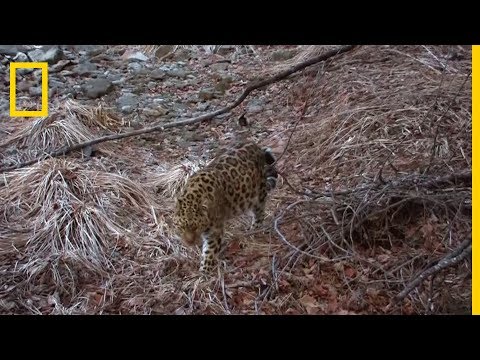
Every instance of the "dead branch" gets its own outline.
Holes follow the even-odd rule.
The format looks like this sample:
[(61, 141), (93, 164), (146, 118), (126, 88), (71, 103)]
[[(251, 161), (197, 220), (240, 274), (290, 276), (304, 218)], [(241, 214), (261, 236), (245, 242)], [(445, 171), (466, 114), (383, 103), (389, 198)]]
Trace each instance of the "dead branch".
[(467, 239), (456, 249), (452, 252), (448, 254), (441, 260), (435, 265), (428, 268), (421, 273), (412, 281), (394, 298), (393, 303), (395, 304), (401, 301), (414, 289), (426, 279), (431, 276), (435, 275), (444, 269), (455, 265), (459, 263), (467, 257), (471, 253), (472, 249), (471, 239)]
[(1, 173), (25, 167), (50, 157), (56, 157), (65, 155), (73, 151), (79, 150), (89, 146), (93, 146), (104, 142), (123, 139), (129, 137), (141, 135), (149, 133), (162, 131), (171, 128), (184, 126), (202, 122), (213, 118), (222, 114), (227, 113), (241, 104), (252, 91), (265, 87), (273, 83), (283, 80), (292, 74), (317, 63), (328, 59), (334, 56), (353, 50), (356, 46), (354, 45), (347, 45), (334, 50), (329, 51), (298, 64), (271, 77), (261, 80), (256, 81), (249, 85), (239, 97), (231, 104), (225, 107), (209, 113), (193, 118), (150, 127), (120, 134), (113, 134), (70, 146), (66, 146), (60, 149), (45, 155), (29, 161), (0, 169)]

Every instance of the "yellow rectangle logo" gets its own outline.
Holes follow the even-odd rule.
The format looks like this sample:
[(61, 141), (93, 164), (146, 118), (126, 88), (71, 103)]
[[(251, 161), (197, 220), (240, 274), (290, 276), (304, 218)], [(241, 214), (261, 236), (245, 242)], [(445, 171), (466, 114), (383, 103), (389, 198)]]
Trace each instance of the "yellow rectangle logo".
[[(10, 117), (44, 117), (48, 116), (48, 62), (10, 62)], [(28, 69), (32, 68), (38, 68), (42, 70), (42, 83), (41, 87), (42, 93), (41, 109), (39, 111), (23, 110), (16, 110), (16, 69)]]
[(479, 195), (480, 187), (479, 170), (480, 122), (480, 109), (479, 105), (480, 101), (480, 45), (474, 45), (472, 48), (472, 145), (473, 157), (472, 194), (472, 205), (473, 211), (472, 228), (472, 266), (473, 270), (472, 281), (472, 313), (475, 315), (480, 315), (480, 235), (479, 230), (480, 222)]

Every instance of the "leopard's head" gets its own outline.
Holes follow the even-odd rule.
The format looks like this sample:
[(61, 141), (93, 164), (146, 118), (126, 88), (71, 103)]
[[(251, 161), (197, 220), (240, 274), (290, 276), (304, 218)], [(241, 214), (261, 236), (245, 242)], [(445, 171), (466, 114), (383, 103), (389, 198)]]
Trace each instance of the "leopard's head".
[(173, 217), (173, 221), (177, 234), (185, 245), (192, 246), (201, 243), (201, 235), (204, 230), (205, 224), (203, 212), (204, 208), (202, 205), (188, 197), (181, 197), (177, 199), (175, 211)]

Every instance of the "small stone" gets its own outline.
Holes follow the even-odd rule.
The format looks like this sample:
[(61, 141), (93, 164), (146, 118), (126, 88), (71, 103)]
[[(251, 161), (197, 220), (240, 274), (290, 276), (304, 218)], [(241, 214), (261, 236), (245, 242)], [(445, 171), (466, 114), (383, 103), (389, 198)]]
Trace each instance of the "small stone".
[(151, 116), (155, 117), (167, 115), (169, 111), (166, 109), (160, 106), (155, 107), (157, 108), (146, 108), (143, 110), (143, 114), (144, 114), (147, 116)]
[(127, 114), (129, 114), (133, 112), (133, 107), (129, 105), (126, 105), (121, 107), (121, 112)]
[(117, 80), (113, 80), (112, 83), (113, 84), (115, 85), (124, 84), (126, 80), (123, 76), (122, 78), (121, 78)]
[(158, 69), (154, 70), (150, 73), (150, 75), (151, 77), (156, 80), (160, 80), (164, 79), (166, 75), (165, 71)]
[(34, 86), (35, 82), (31, 81), (19, 81), (21, 82), (17, 82), (16, 89), (17, 87), (17, 91), (23, 92), (21, 91), (27, 91), (32, 87)]
[(128, 60), (133, 61), (141, 61), (143, 62), (148, 60), (148, 57), (141, 52), (136, 52), (128, 56)]
[(24, 53), (19, 52), (19, 53), (15, 54), (17, 55), (13, 58), (13, 61), (18, 62), (27, 62), (29, 61), (28, 56)]
[(179, 78), (181, 79), (185, 79), (189, 73), (186, 71), (182, 69), (172, 69), (174, 70), (167, 71), (167, 75), (173, 77)]
[(53, 47), (45, 51), (42, 49), (37, 49), (30, 52), (29, 53), (30, 58), (34, 61), (39, 62), (47, 62), (51, 65), (55, 64), (56, 63), (62, 59), (64, 55), (62, 50), (58, 47)]
[(213, 71), (217, 72), (218, 71), (226, 71), (228, 68), (229, 64), (224, 62), (220, 63), (216, 63), (211, 65), (210, 67)]
[(95, 64), (87, 61), (82, 63), (81, 63), (74, 67), (73, 70), (76, 73), (81, 76), (89, 75), (93, 72), (97, 70), (98, 66)]
[(42, 91), (41, 87), (30, 87), (28, 91), (31, 96), (40, 96), (42, 95)]
[(85, 84), (83, 88), (86, 96), (92, 99), (98, 98), (105, 95), (113, 90), (113, 84), (108, 80), (104, 78), (99, 78), (95, 79), (91, 79)]
[(134, 107), (132, 106), (137, 106), (139, 101), (139, 96), (135, 94), (131, 93), (125, 93), (117, 99), (117, 104), (121, 107), (125, 106), (129, 106)]
[(207, 88), (209, 89), (204, 89), (200, 90), (198, 94), (198, 98), (203, 101), (210, 100), (214, 98), (215, 96), (214, 91), (215, 93), (215, 90), (211, 88)]
[(247, 111), (250, 113), (258, 113), (262, 111), (263, 110), (263, 106), (257, 105), (252, 105), (247, 107)]

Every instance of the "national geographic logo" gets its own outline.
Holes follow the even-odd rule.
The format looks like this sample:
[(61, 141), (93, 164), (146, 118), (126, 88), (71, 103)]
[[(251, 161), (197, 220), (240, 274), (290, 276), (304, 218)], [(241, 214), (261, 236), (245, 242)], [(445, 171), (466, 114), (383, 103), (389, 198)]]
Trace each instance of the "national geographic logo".
[[(10, 62), (10, 117), (44, 117), (48, 116), (48, 62)], [(41, 105), (41, 109), (36, 111), (34, 110), (18, 110), (16, 107), (16, 69), (35, 69), (40, 68), (42, 72), (41, 99), (42, 97)]]

